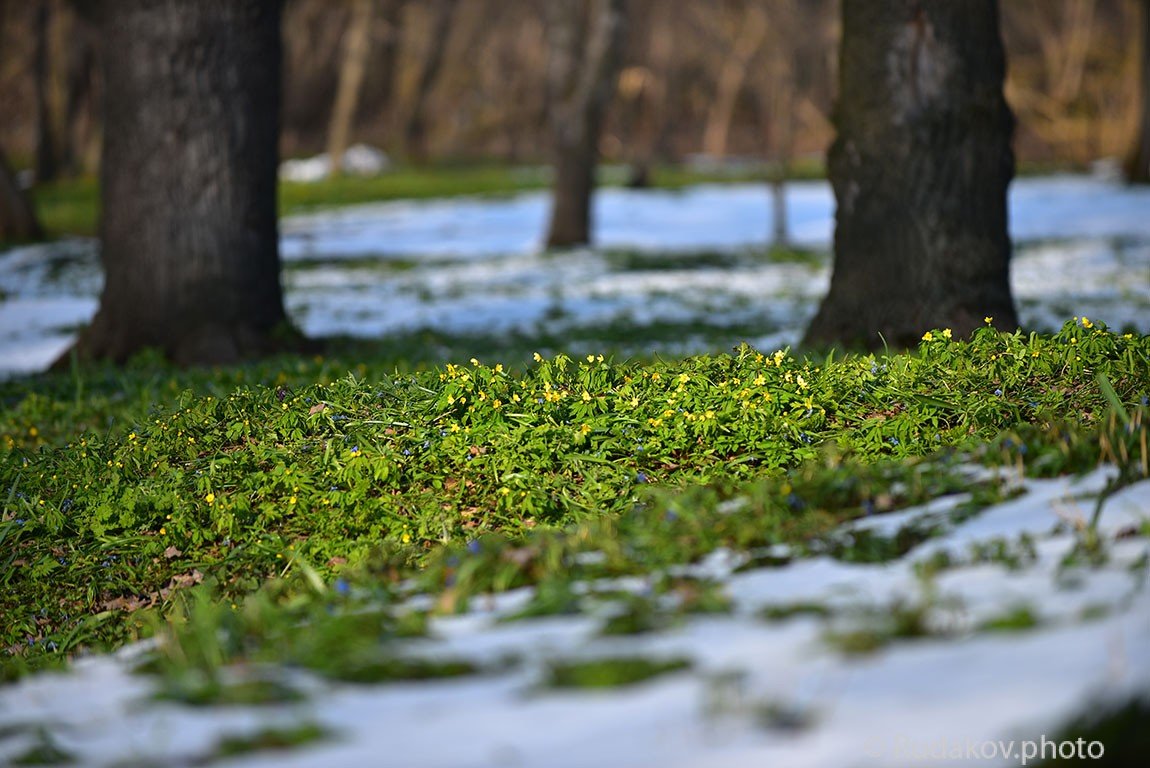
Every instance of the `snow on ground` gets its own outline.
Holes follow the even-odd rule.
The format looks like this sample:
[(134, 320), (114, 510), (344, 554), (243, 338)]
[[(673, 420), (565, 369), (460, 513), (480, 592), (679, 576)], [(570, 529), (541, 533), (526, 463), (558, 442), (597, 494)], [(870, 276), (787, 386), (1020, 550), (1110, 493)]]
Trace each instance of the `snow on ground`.
[[(227, 762), (239, 766), (403, 765), (418, 768), (630, 766), (713, 768), (771, 765), (840, 767), (930, 764), (1024, 765), (1043, 738), (1057, 744), (1061, 727), (1084, 712), (1102, 713), (1137, 696), (1150, 696), (1150, 596), (1145, 588), (1150, 541), (1129, 531), (1150, 521), (1150, 481), (1128, 487), (1108, 500), (1099, 526), (1110, 556), (1100, 567), (1065, 565), (1062, 559), (1075, 546), (1074, 521), (1088, 518), (1108, 470), (1098, 470), (1080, 479), (1019, 481), (1025, 495), (983, 510), (892, 563), (857, 566), (818, 556), (779, 567), (734, 572), (738, 554), (710, 558), (709, 570), (721, 580), (736, 609), (730, 616), (698, 618), (674, 629), (632, 637), (598, 637), (598, 616), (556, 617), (497, 624), (526, 598), (523, 590), (461, 616), (433, 620), (433, 640), (409, 641), (412, 652), (487, 662), (514, 657), (520, 662), (476, 676), (416, 684), (348, 685), (296, 677), (311, 693), (304, 703), (263, 708), (195, 708), (149, 700), (150, 682), (128, 672), (127, 654), (83, 660), (70, 673), (40, 674), (0, 691), (0, 761), (21, 753), (41, 729), (83, 765), (188, 765), (206, 756), (223, 737), (254, 733), (262, 728), (318, 723), (335, 732), (332, 739), (289, 752), (256, 753)], [(632, 655), (689, 658), (693, 667), (633, 686), (596, 692), (563, 692), (540, 687), (540, 673), (547, 660)], [(866, 656), (845, 655), (832, 634), (881, 615), (898, 603), (926, 606), (932, 636), (898, 640)], [(1033, 538), (1036, 560), (1018, 569), (995, 562), (963, 562), (975, 542), (1016, 541), (1025, 533)], [(941, 499), (914, 510), (874, 518), (863, 525), (890, 532), (924, 514), (936, 519), (962, 499)], [(831, 606), (831, 619), (806, 616), (768, 622), (759, 615), (763, 608), (799, 602)], [(978, 626), (1023, 605), (1039, 618), (1036, 628), (989, 633)], [(914, 566), (942, 548), (957, 562), (927, 587)]]
[[(788, 259), (767, 253), (772, 228), (770, 200), (765, 185), (703, 185), (680, 191), (602, 190), (595, 199), (595, 248), (560, 254), (542, 254), (538, 244), (547, 216), (548, 196), (541, 192), (503, 198), (475, 198), (372, 204), (286, 218), (281, 225), (288, 312), (307, 334), (371, 337), (429, 328), (451, 333), (502, 333), (546, 328), (553, 337), (580, 330), (584, 339), (607, 327), (658, 324), (737, 326), (759, 347), (794, 344), (829, 284), (829, 251), (833, 228), (833, 196), (825, 182), (799, 182), (787, 185), (789, 231), (794, 244), (816, 250), (817, 256)], [(1132, 326), (1146, 331), (1150, 308), (1150, 192), (1099, 179), (1068, 176), (1020, 179), (1011, 186), (1011, 230), (1017, 244), (1011, 279), (1026, 327), (1057, 328), (1069, 317), (1085, 315), (1117, 328)], [(102, 278), (93, 241), (73, 240), (0, 252), (0, 376), (46, 367), (95, 311)], [(708, 339), (682, 341), (677, 352), (705, 351)]]

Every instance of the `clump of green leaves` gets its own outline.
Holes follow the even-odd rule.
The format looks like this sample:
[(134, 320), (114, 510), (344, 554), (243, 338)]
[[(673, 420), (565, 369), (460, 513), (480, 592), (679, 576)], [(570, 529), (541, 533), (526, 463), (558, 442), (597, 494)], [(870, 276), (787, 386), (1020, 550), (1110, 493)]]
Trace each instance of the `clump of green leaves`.
[(544, 684), (553, 688), (609, 688), (636, 684), (664, 674), (688, 669), (691, 665), (689, 660), (681, 658), (655, 659), (635, 656), (631, 657), (610, 657), (587, 660), (553, 661), (548, 664)]
[[(851, 356), (821, 362), (741, 347), (731, 354), (652, 362), (615, 362), (602, 355), (538, 357), (525, 366), (470, 362), (398, 373), (372, 361), (290, 360), (194, 375), (186, 392), (183, 378), (145, 359), (124, 370), (43, 377), (32, 394), (17, 383), (0, 384), (0, 500), (0, 644), (8, 658), (49, 658), (87, 646), (113, 646), (154, 631), (148, 611), (173, 617), (178, 594), (209, 581), (221, 605), (240, 605), (271, 578), (303, 573), (307, 602), (324, 603), (316, 588), (354, 574), (365, 591), (406, 582), (435, 596), (438, 610), (459, 610), (472, 596), (550, 580), (636, 574), (696, 561), (718, 547), (761, 553), (783, 544), (804, 547), (845, 520), (920, 502), (971, 485), (954, 467), (962, 455), (1039, 474), (1086, 470), (1104, 459), (1117, 462), (1128, 480), (1146, 475), (1146, 394), (1150, 371), (1150, 337), (1112, 333), (1083, 319), (1050, 336), (999, 333), (986, 327), (964, 342), (933, 331), (915, 355)], [(395, 617), (375, 615), (365, 633), (392, 632)]]

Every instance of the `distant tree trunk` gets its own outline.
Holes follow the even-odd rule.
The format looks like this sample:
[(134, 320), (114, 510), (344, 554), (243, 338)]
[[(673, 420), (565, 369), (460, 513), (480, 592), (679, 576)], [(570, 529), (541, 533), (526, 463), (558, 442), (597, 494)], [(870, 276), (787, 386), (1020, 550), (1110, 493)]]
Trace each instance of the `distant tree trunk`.
[(1124, 165), (1125, 177), (1131, 183), (1150, 184), (1150, 0), (1142, 0), (1140, 4), (1141, 18), (1141, 47), (1139, 96), (1141, 103), (1139, 129)]
[(557, 0), (546, 3), (550, 58), (548, 66), (549, 118), (554, 157), (553, 204), (546, 242), (548, 247), (568, 247), (589, 242), (591, 223), (590, 208), (603, 114), (613, 89), (625, 19), (625, 0)]
[(280, 0), (90, 0), (84, 6), (94, 21), (103, 45), (105, 131), (101, 172), (101, 255), (106, 279), (97, 315), (73, 348), (80, 360), (107, 359), (120, 363), (144, 348), (155, 347), (180, 364), (218, 364), (273, 351), (277, 332), (287, 327), (280, 282), (276, 210), (276, 181), (281, 71)]
[(343, 41), (343, 56), (340, 69), (338, 86), (328, 131), (328, 155), (331, 161), (333, 175), (340, 175), (343, 171), (343, 157), (349, 143), (349, 136), (358, 105), (363, 81), (370, 52), (370, 40), (375, 0), (353, 0), (350, 17)]
[(717, 158), (725, 157), (730, 129), (739, 95), (743, 88), (749, 66), (765, 40), (769, 26), (766, 12), (759, 5), (749, 5), (746, 9), (739, 34), (730, 52), (723, 64), (716, 87), (716, 94), (706, 121), (703, 139), (703, 151), (706, 155)]
[(442, 68), (447, 47), (447, 42), (458, 0), (434, 0), (432, 11), (434, 15), (429, 47), (421, 64), (414, 93), (414, 99), (403, 131), (405, 151), (412, 161), (418, 164), (426, 163), (428, 156), (428, 144), (426, 135), (427, 119), (427, 102)]
[(35, 10), (34, 55), (34, 66), (36, 126), (35, 175), (37, 183), (54, 181), (58, 175), (57, 139), (52, 104), (53, 79), (51, 42), (52, 6), (50, 0), (41, 0)]
[[(376, 16), (376, 33), (372, 36), (378, 39), (374, 49), (376, 57), (373, 63), (376, 72), (380, 73), (377, 87), (373, 88), (371, 93), (375, 106), (386, 115), (394, 114), (394, 101), (397, 79), (397, 66), (404, 0), (383, 0), (381, 10)], [(384, 120), (388, 130), (387, 142), (395, 144), (393, 134), (396, 124), (394, 119)]]
[(2, 150), (0, 150), (0, 241), (13, 241), (38, 239), (43, 236), (43, 232), (30, 201), (20, 186)]
[(62, 124), (61, 164), (63, 173), (74, 176), (96, 167), (99, 153), (99, 129), (97, 91), (97, 66), (92, 29), (73, 14), (66, 35), (70, 46), (66, 69), (65, 100)]
[(633, 136), (631, 141), (632, 155), (628, 186), (632, 188), (646, 188), (652, 184), (652, 168), (660, 151), (668, 122), (668, 95), (673, 61), (675, 54), (675, 6), (664, 8), (651, 19), (650, 39), (647, 57), (649, 66), (635, 96), (637, 111)]
[(844, 344), (850, 346), (913, 345), (927, 328), (949, 327), (958, 335), (967, 335), (990, 316), (997, 327), (1014, 330), (1017, 321), (1009, 286), (1010, 243), (1007, 230), (1007, 188), (1015, 168), (1010, 142), (1014, 121), (1003, 95), (1005, 64), (995, 0), (949, 3), (914, 0), (843, 0), (839, 100), (836, 116), (837, 135), (827, 161), (837, 203), (834, 268), (830, 290), (803, 340), (808, 345)]
[(789, 241), (785, 184), (790, 173), (793, 148), (796, 99), (793, 84), (779, 80), (778, 85), (778, 92), (773, 100), (776, 106), (775, 122), (777, 129), (774, 139), (774, 158), (770, 164), (769, 179), (772, 195), (773, 244), (778, 247), (788, 247)]

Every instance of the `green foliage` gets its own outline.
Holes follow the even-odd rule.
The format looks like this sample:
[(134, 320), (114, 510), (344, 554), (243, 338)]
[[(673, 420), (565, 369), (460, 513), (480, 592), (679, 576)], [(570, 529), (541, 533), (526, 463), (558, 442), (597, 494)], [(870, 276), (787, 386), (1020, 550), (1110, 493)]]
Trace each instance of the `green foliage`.
[[(693, 561), (723, 546), (765, 563), (782, 543), (868, 561), (899, 554), (921, 538), (858, 545), (826, 537), (843, 520), (884, 512), (964, 489), (995, 498), (996, 484), (977, 485), (958, 468), (963, 459), (1021, 467), (1034, 475), (1084, 471), (1104, 459), (1119, 464), (1126, 482), (1145, 476), (1150, 337), (1111, 333), (1083, 319), (1052, 336), (997, 333), (988, 326), (964, 342), (935, 330), (913, 355), (851, 356), (821, 362), (742, 347), (729, 354), (673, 360), (616, 362), (602, 355), (537, 357), (526, 365), (466, 363), (400, 371), (382, 360), (282, 359), (247, 367), (183, 374), (144, 358), (123, 370), (99, 369), (0, 385), (0, 618), (0, 646), (11, 663), (3, 674), (88, 647), (114, 646), (158, 630), (188, 638), (194, 626), (237, 628), (196, 638), (183, 666), (210, 671), (234, 658), (289, 657), (320, 668), (331, 637), (387, 637), (403, 631), (401, 617), (375, 605), (401, 583), (434, 596), (437, 611), (460, 611), (475, 595), (542, 583), (533, 611), (571, 610), (574, 580), (643, 573)], [(396, 669), (374, 642), (332, 676), (389, 678), (435, 670)], [(365, 593), (374, 609), (322, 620), (335, 582)], [(181, 621), (180, 594), (200, 583), (213, 595), (197, 621)], [(316, 644), (276, 628), (282, 611), (294, 621), (320, 621)], [(664, 619), (635, 603), (630, 628)], [(283, 594), (260, 587), (275, 576), (297, 586)]]
[(676, 658), (660, 660), (637, 657), (602, 658), (583, 661), (553, 661), (547, 667), (546, 685), (555, 688), (604, 688), (631, 685), (668, 673), (687, 669), (691, 666), (689, 660)]

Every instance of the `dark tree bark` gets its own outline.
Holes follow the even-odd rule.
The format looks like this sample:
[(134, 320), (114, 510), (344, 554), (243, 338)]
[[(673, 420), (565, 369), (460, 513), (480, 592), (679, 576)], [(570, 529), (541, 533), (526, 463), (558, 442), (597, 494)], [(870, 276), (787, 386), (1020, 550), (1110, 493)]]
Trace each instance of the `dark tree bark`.
[(21, 188), (2, 150), (0, 150), (0, 241), (18, 241), (39, 239), (44, 235), (34, 209), (27, 196)]
[(1007, 230), (1007, 188), (1015, 169), (1010, 142), (1014, 121), (1003, 95), (1005, 61), (995, 0), (972, 0), (963, 3), (916, 0), (843, 0), (839, 101), (836, 114), (837, 136), (829, 152), (828, 168), (837, 201), (834, 268), (830, 290), (806, 334), (803, 344), (878, 347), (885, 343), (900, 346), (914, 345), (926, 329), (946, 327), (963, 336), (982, 325), (986, 315), (1000, 328), (1015, 329), (1017, 321), (1009, 286), (1010, 243)]
[(591, 225), (591, 199), (598, 156), (598, 145), (606, 104), (612, 95), (625, 19), (625, 0), (557, 0), (546, 3), (550, 58), (548, 66), (549, 114), (554, 160), (553, 204), (546, 242), (548, 247), (568, 247), (589, 242)]
[(103, 45), (105, 127), (101, 173), (101, 255), (106, 279), (98, 313), (73, 348), (80, 360), (107, 359), (120, 363), (143, 348), (157, 348), (180, 364), (217, 364), (272, 351), (287, 324), (280, 285), (276, 206), (281, 55), (280, 0), (92, 0), (83, 5), (95, 23)]
[(1150, 184), (1150, 0), (1143, 0), (1139, 3), (1141, 19), (1141, 40), (1140, 83), (1139, 94), (1141, 103), (1139, 128), (1132, 147), (1126, 159), (1124, 166), (1125, 177), (1131, 183)]

